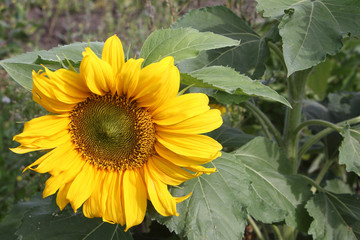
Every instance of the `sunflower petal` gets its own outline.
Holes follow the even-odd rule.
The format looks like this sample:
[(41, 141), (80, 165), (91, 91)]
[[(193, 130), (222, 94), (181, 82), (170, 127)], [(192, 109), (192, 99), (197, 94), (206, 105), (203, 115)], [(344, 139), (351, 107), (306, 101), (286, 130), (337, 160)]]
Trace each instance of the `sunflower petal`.
[(158, 179), (159, 179), (164, 183), (170, 185), (178, 185), (182, 183), (187, 180), (194, 178), (197, 175), (192, 174), (185, 170), (180, 167), (173, 164), (168, 161), (157, 156), (154, 156), (149, 159), (148, 163), (148, 167), (151, 171), (153, 176)]
[[(32, 90), (33, 96), (33, 100), (38, 103), (50, 112), (57, 113), (63, 113), (71, 111), (75, 105), (77, 100), (70, 98), (63, 93), (62, 95), (60, 91), (57, 87), (49, 87), (57, 84), (50, 79), (49, 79), (46, 74), (40, 70), (37, 74), (34, 70), (32, 73), (33, 81), (33, 86)], [(58, 92), (57, 96), (54, 92)], [(78, 80), (73, 80), (78, 82)], [(62, 98), (60, 98), (65, 96), (65, 98)], [(63, 102), (65, 99), (66, 102)]]
[(80, 65), (80, 73), (87, 85), (90, 90), (94, 93), (98, 95), (104, 95), (112, 90), (113, 91), (115, 90), (115, 86), (114, 75), (112, 68), (109, 63), (98, 58), (94, 52), (89, 48), (85, 48), (85, 52), (83, 52), (83, 59)]
[(180, 75), (179, 71), (175, 65), (173, 57), (165, 57), (160, 61), (156, 63), (152, 63), (141, 70), (140, 76), (134, 97), (140, 107), (148, 107), (151, 111), (155, 109), (164, 103), (171, 99), (175, 98), (178, 92), (180, 85)]
[(125, 61), (123, 47), (119, 38), (115, 35), (113, 35), (113, 36), (107, 39), (104, 44), (102, 52), (102, 60), (107, 61), (105, 62), (109, 63), (112, 68), (114, 75), (115, 76), (119, 71), (124, 64)]
[(154, 123), (161, 125), (172, 125), (181, 122), (185, 120), (203, 113), (209, 110), (210, 108), (208, 105), (209, 100), (206, 94), (198, 93), (192, 93), (190, 94), (185, 94), (168, 101), (155, 110), (152, 114)]
[(161, 157), (165, 159), (173, 164), (178, 165), (176, 166), (186, 167), (194, 165), (203, 164), (207, 163), (212, 160), (206, 157), (201, 157), (197, 156), (187, 157), (176, 153), (170, 150), (159, 142), (155, 142), (155, 149), (157, 153)]
[(171, 125), (159, 125), (156, 127), (156, 131), (160, 131), (169, 133), (173, 133), (196, 134), (200, 134), (209, 132), (221, 126), (223, 122), (220, 111), (216, 109), (212, 109), (208, 111), (190, 118), (178, 123)]
[(123, 66), (121, 70), (116, 76), (116, 80), (117, 86), (116, 84), (117, 93), (120, 95), (126, 95), (128, 99), (135, 96), (134, 92), (136, 89), (139, 79), (141, 67), (141, 65), (144, 60), (145, 59), (129, 59)]
[(126, 227), (125, 231), (126, 231), (133, 226), (140, 224), (144, 220), (147, 204), (147, 197), (145, 185), (142, 174), (137, 168), (133, 170), (126, 170), (123, 175), (123, 190), (124, 204), (126, 223)]
[(50, 71), (49, 69), (45, 67), (45, 71), (48, 77), (49, 78), (44, 78), (42, 82), (39, 82), (38, 87), (39, 91), (41, 89), (44, 94), (47, 92), (52, 97), (63, 103), (72, 104), (76, 104), (86, 99), (89, 95), (90, 90), (87, 87), (85, 83), (81, 77), (80, 74), (66, 69), (60, 69), (54, 72)]
[(55, 175), (52, 175), (46, 182), (45, 188), (43, 192), (43, 198), (44, 198), (55, 193), (61, 186), (73, 180), (81, 170), (85, 162), (79, 159), (72, 159), (70, 166), (68, 166), (72, 168)]
[(172, 133), (172, 134), (161, 132), (156, 132), (157, 140), (164, 146), (177, 154), (189, 157), (196, 157), (207, 158), (212, 160), (219, 156), (219, 152), (222, 148), (221, 144), (209, 137), (204, 135), (176, 134)]
[(75, 212), (76, 212), (79, 207), (88, 199), (93, 192), (94, 191), (98, 176), (98, 173), (92, 164), (86, 163), (80, 172), (73, 181), (67, 194), (67, 198)]
[(67, 198), (66, 200), (66, 196), (71, 185), (71, 182), (68, 183), (63, 185), (59, 188), (58, 194), (57, 192), (56, 202), (60, 209), (62, 211), (69, 202)]
[(174, 198), (169, 192), (166, 184), (158, 180), (152, 175), (151, 168), (148, 164), (144, 168), (144, 170), (145, 180), (149, 197), (153, 205), (157, 212), (164, 216), (176, 215), (177, 216), (179, 215), (176, 210), (176, 202)]
[(106, 202), (106, 209), (103, 215), (103, 220), (107, 222), (118, 223), (122, 225), (126, 224), (125, 223), (125, 217), (122, 196), (122, 178), (123, 172), (121, 171), (115, 171), (104, 181), (108, 181), (108, 194)]
[(68, 127), (70, 120), (66, 114), (62, 115), (48, 115), (33, 119), (29, 122), (25, 123), (23, 132), (13, 137), (13, 139), (22, 145), (11, 150), (16, 153), (24, 153), (38, 150), (49, 149), (57, 147), (65, 142), (70, 141), (70, 135), (68, 132)]
[(100, 171), (99, 173), (99, 177), (96, 182), (94, 182), (95, 188), (94, 186), (94, 190), (89, 197), (84, 203), (83, 206), (83, 210), (84, 216), (88, 217), (89, 218), (100, 217), (102, 216), (105, 209), (102, 208), (102, 204), (101, 203), (102, 199), (102, 195), (107, 193), (107, 189), (103, 189), (103, 183), (106, 177), (106, 171), (102, 171), (98, 169), (95, 171)]

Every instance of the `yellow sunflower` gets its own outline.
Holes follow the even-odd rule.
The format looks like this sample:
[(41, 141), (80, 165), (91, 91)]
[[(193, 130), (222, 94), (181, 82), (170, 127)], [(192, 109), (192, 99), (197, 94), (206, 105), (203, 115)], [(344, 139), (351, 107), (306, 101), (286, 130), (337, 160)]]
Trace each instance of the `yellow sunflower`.
[(176, 204), (186, 199), (189, 195), (181, 197), (173, 197), (168, 190), (168, 185), (178, 185), (187, 180), (216, 170), (205, 168), (201, 165), (219, 157), (222, 146), (211, 138), (202, 134), (219, 127), (223, 123), (219, 110), (209, 108), (207, 95), (195, 93), (178, 96), (180, 81), (180, 75), (172, 57), (166, 57), (141, 69), (142, 59), (130, 59), (125, 63), (123, 48), (117, 35), (111, 37), (105, 42), (102, 53), (102, 59), (98, 58), (90, 48), (85, 49), (78, 73), (73, 71), (62, 69), (53, 72), (46, 68), (44, 72), (33, 72), (33, 99), (52, 114), (33, 119), (25, 124), (23, 132), (13, 138), (22, 145), (11, 150), (20, 154), (40, 150), (51, 150), (26, 168), (41, 173), (48, 172), (51, 176), (46, 182), (43, 198), (58, 192), (56, 201), (61, 211), (69, 202), (75, 212), (83, 205), (83, 212), (86, 217), (102, 217), (103, 221), (125, 225), (127, 229), (142, 222), (147, 208), (147, 200), (150, 200), (156, 210), (163, 216), (177, 215)]

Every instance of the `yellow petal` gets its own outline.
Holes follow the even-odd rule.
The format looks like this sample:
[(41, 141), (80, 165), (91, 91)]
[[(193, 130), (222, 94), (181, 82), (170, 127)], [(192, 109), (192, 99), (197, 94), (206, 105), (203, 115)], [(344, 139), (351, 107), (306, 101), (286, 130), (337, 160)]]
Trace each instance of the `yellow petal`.
[(43, 93), (47, 92), (51, 93), (51, 96), (61, 102), (69, 104), (76, 104), (80, 102), (85, 100), (89, 95), (90, 90), (87, 87), (85, 83), (79, 74), (75, 72), (68, 70), (64, 69), (60, 69), (54, 72), (50, 71), (49, 69), (45, 67), (45, 72), (49, 78), (45, 81), (39, 82), (38, 87), (40, 91), (40, 86)]
[[(48, 75), (40, 70), (37, 74), (34, 70), (32, 73), (33, 79), (33, 86), (32, 90), (33, 96), (33, 100), (38, 103), (42, 106), (47, 110), (54, 113), (61, 113), (70, 112), (74, 107), (79, 100), (73, 99), (71, 101), (71, 97), (67, 96), (60, 91), (58, 87), (53, 87), (53, 85), (57, 83), (51, 81), (47, 76)], [(71, 80), (77, 81), (77, 77), (76, 80), (72, 79)], [(65, 100), (67, 102), (62, 102)], [(57, 94), (53, 93), (56, 92)]]
[[(216, 168), (215, 167), (213, 168), (206, 168), (200, 165), (191, 165), (193, 166), (184, 167), (187, 169), (193, 172), (197, 173), (197, 175), (204, 173), (207, 174), (214, 173), (216, 172)], [(221, 155), (221, 151), (219, 155), (220, 157)]]
[(180, 84), (180, 75), (179, 71), (175, 65), (173, 57), (165, 57), (160, 61), (156, 63), (151, 64), (142, 69), (140, 75), (137, 87), (135, 91), (134, 99), (135, 99), (140, 107), (147, 107), (151, 111), (155, 109), (169, 100), (175, 98), (178, 92)]
[(104, 44), (102, 52), (102, 59), (110, 64), (113, 70), (114, 76), (115, 76), (124, 64), (125, 59), (124, 58), (124, 53), (122, 44), (119, 38), (115, 35), (113, 35), (113, 36), (107, 39)]
[(43, 192), (43, 198), (44, 198), (55, 193), (60, 187), (72, 181), (77, 175), (81, 170), (85, 162), (81, 159), (77, 158), (79, 159), (70, 159), (73, 161), (69, 161), (67, 162), (71, 162), (68, 169), (59, 173), (59, 174), (51, 176), (46, 182), (44, 191)]
[[(25, 168), (24, 171), (30, 169), (40, 173), (45, 173), (50, 171), (54, 168), (57, 168), (58, 164), (62, 164), (64, 160), (63, 161), (64, 158), (67, 164), (71, 162), (73, 160), (67, 158), (69, 154), (73, 157), (73, 153), (71, 150), (71, 142), (67, 142), (59, 146), (55, 149), (47, 153)], [(37, 166), (36, 169), (32, 167)]]
[(62, 211), (69, 202), (66, 198), (66, 196), (71, 185), (71, 182), (70, 182), (66, 184), (61, 186), (57, 194), (56, 201), (56, 202), (59, 207)]
[(90, 90), (94, 93), (100, 95), (104, 95), (109, 92), (115, 93), (115, 87), (114, 74), (112, 68), (109, 63), (98, 58), (94, 52), (90, 48), (86, 48), (83, 54), (83, 59), (80, 65), (80, 73), (87, 85)]
[(194, 175), (185, 170), (180, 167), (173, 164), (168, 161), (157, 156), (152, 156), (148, 161), (148, 167), (152, 174), (155, 178), (160, 180), (164, 183), (168, 185), (178, 185), (182, 183), (187, 180), (194, 178), (197, 175)]
[(206, 94), (198, 93), (192, 93), (190, 94), (185, 94), (170, 100), (157, 109), (152, 113), (153, 120), (156, 124), (163, 125), (172, 125), (180, 122), (203, 113), (209, 110), (210, 108), (208, 105), (209, 100)]
[(180, 197), (175, 197), (174, 196), (176, 203), (179, 203), (189, 198), (192, 194), (193, 193), (189, 193), (188, 195)]
[(132, 170), (126, 170), (123, 175), (123, 190), (124, 204), (126, 223), (126, 227), (125, 231), (126, 231), (133, 226), (140, 224), (144, 220), (147, 204), (147, 192), (145, 187), (145, 183), (142, 174), (139, 169), (134, 169)]
[(16, 153), (22, 153), (39, 150), (45, 149), (49, 149), (54, 148), (70, 140), (70, 135), (68, 131), (68, 126), (70, 122), (69, 116), (65, 114), (63, 115), (48, 115), (33, 119), (29, 122), (25, 123), (23, 132), (13, 137), (13, 139), (22, 145), (16, 149), (10, 149)]
[(211, 160), (217, 157), (222, 147), (218, 142), (211, 138), (203, 135), (177, 134), (174, 133), (170, 134), (162, 132), (156, 132), (157, 140), (164, 146), (177, 154), (189, 157), (198, 157), (211, 159)]
[(98, 171), (100, 171), (99, 169), (95, 169), (95, 168), (92, 164), (86, 163), (83, 168), (73, 181), (68, 192), (67, 197), (71, 205), (75, 212), (90, 196), (93, 192), (94, 191), (98, 176)]
[(122, 178), (123, 172), (121, 171), (115, 171), (104, 181), (108, 181), (109, 185), (108, 191), (108, 195), (106, 203), (106, 209), (103, 216), (103, 220), (107, 222), (116, 223), (123, 225), (125, 224), (125, 217), (123, 204), (122, 191), (123, 193), (122, 186)]
[(157, 179), (152, 174), (152, 169), (147, 164), (144, 168), (144, 170), (145, 180), (149, 197), (153, 205), (157, 212), (164, 216), (168, 216), (173, 215), (179, 216), (176, 210), (176, 202), (174, 198), (169, 192), (166, 184), (162, 182)]
[(157, 153), (158, 154), (163, 158), (175, 165), (183, 167), (186, 167), (194, 165), (203, 164), (210, 162), (213, 159), (210, 159), (206, 157), (202, 157), (202, 158), (198, 156), (187, 157), (176, 153), (170, 150), (157, 141), (155, 144), (155, 149)]
[(103, 183), (106, 177), (106, 175), (105, 177), (107, 171), (99, 171), (99, 176), (96, 182), (92, 183), (96, 186), (94, 186), (94, 190), (86, 201), (84, 202), (83, 207), (83, 213), (85, 217), (91, 218), (98, 217), (102, 217), (104, 211), (106, 210), (102, 208), (102, 196), (103, 194), (107, 194), (108, 189), (104, 189), (103, 187)]
[(220, 111), (216, 109), (212, 109), (208, 111), (190, 118), (178, 123), (171, 125), (159, 125), (156, 127), (156, 131), (161, 131), (171, 133), (197, 134), (207, 133), (221, 126), (223, 122)]
[(135, 92), (139, 79), (141, 67), (141, 63), (145, 60), (140, 58), (141, 59), (129, 59), (123, 66), (116, 76), (116, 85), (117, 93), (120, 95), (126, 95), (128, 99), (135, 96)]

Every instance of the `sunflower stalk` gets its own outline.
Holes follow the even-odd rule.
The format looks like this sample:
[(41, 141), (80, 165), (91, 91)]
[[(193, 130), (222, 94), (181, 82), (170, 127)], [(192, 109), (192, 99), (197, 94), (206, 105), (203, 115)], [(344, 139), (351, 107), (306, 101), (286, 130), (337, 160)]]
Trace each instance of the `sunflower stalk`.
[(305, 88), (307, 79), (312, 69), (308, 69), (301, 71), (297, 72), (288, 79), (289, 99), (288, 99), (293, 109), (288, 108), (286, 114), (285, 125), (283, 134), (286, 148), (286, 154), (288, 158), (291, 163), (292, 169), (292, 173), (295, 174), (297, 173), (297, 168), (299, 164), (299, 159), (297, 156), (299, 139), (296, 131), (301, 122), (302, 103), (304, 96)]

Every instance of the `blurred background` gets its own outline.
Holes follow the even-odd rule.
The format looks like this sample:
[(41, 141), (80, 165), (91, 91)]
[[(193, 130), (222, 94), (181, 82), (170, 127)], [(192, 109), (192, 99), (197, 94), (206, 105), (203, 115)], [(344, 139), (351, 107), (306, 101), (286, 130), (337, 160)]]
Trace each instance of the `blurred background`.
[[(36, 50), (46, 50), (59, 45), (65, 45), (75, 42), (104, 41), (113, 34), (117, 34), (122, 41), (125, 52), (129, 48), (130, 56), (138, 54), (145, 39), (156, 29), (167, 28), (178, 18), (192, 9), (209, 6), (220, 5), (225, 5), (230, 8), (251, 25), (258, 19), (256, 11), (256, 2), (252, 0), (227, 1), (223, 0), (166, 0), (161, 1), (141, 0), (134, 1), (130, 0), (81, 0), (77, 1), (57, 0), (0, 0), (0, 60), (8, 58), (26, 52)], [(32, 94), (18, 85), (15, 81), (11, 80), (5, 71), (0, 68), (0, 222), (13, 204), (21, 200), (28, 200), (34, 193), (43, 191), (45, 180), (49, 177), (45, 174), (37, 174), (31, 171), (21, 173), (25, 167), (39, 157), (42, 153), (32, 153), (21, 156), (11, 152), (8, 148), (17, 147), (17, 143), (12, 141), (13, 136), (22, 132), (23, 124), (33, 118), (46, 114), (46, 111), (32, 100)]]

